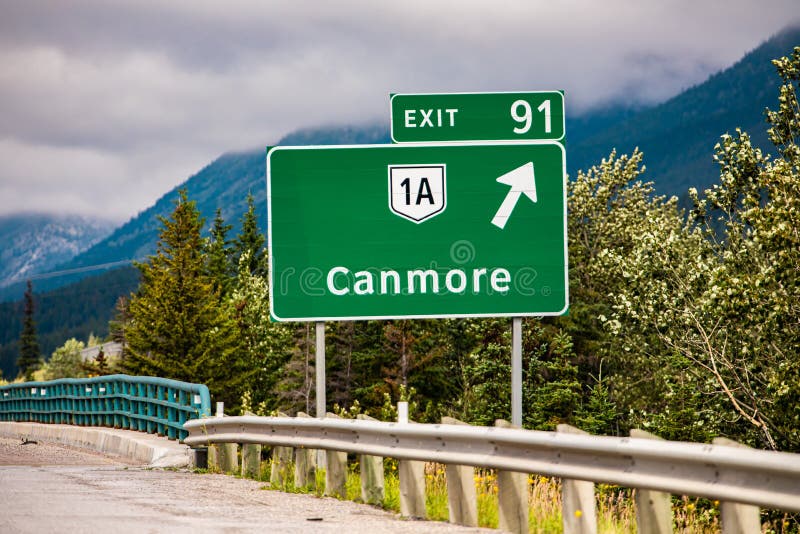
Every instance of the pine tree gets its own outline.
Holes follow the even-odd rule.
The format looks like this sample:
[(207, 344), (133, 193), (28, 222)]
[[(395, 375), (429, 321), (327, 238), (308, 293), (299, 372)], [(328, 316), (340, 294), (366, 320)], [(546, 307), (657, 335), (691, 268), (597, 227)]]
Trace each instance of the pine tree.
[(34, 318), (34, 304), (32, 283), (28, 280), (26, 291), (24, 295), (24, 307), (23, 326), (19, 342), (20, 350), (20, 355), (17, 361), (20, 376), (23, 376), (27, 381), (32, 380), (34, 372), (40, 368), (43, 362), (37, 336)]
[(220, 209), (218, 207), (210, 232), (211, 236), (206, 245), (207, 267), (209, 273), (214, 280), (215, 285), (220, 291), (222, 298), (230, 294), (232, 282), (235, 272), (232, 263), (232, 254), (231, 243), (227, 236), (233, 226), (226, 224), (222, 217)]
[(238, 265), (242, 257), (249, 256), (248, 269), (249, 273), (255, 275), (266, 276), (268, 268), (267, 263), (266, 251), (264, 247), (266, 241), (264, 235), (259, 232), (257, 217), (255, 211), (254, 198), (252, 194), (248, 194), (247, 200), (248, 206), (248, 210), (241, 220), (242, 224), (241, 233), (234, 239), (233, 246), (233, 251), (234, 265)]
[(173, 212), (169, 218), (160, 218), (163, 226), (155, 255), (150, 257), (148, 262), (138, 264), (142, 279), (138, 292), (132, 297), (129, 307), (131, 322), (126, 331), (129, 351), (123, 365), (130, 372), (207, 384), (213, 396), (235, 410), (241, 400), (242, 368), (235, 356), (238, 348), (235, 325), (221, 299), (220, 294), (206, 268), (201, 231), (204, 223), (194, 201), (189, 201), (185, 190), (181, 190)]
[(108, 359), (105, 355), (104, 351), (101, 346), (99, 350), (94, 362), (93, 369), (99, 376), (103, 376), (108, 374), (108, 370), (109, 366), (108, 363)]

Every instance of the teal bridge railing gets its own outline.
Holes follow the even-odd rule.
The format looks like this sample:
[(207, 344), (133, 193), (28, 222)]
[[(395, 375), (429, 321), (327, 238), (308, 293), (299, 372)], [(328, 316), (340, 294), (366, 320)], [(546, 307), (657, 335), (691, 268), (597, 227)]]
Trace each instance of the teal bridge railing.
[(182, 425), (189, 420), (210, 415), (210, 396), (208, 386), (155, 377), (131, 376), (118, 374), (84, 379), (63, 379), (41, 382), (27, 382), (0, 386), (0, 421), (18, 421), (89, 426), (102, 426), (136, 430), (182, 440), (188, 435)]

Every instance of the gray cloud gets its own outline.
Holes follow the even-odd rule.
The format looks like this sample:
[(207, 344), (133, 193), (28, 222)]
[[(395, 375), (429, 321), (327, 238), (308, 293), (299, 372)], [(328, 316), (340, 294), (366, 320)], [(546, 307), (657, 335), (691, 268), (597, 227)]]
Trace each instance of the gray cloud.
[(568, 113), (576, 114), (613, 102), (646, 103), (661, 101), (730, 64), (793, 20), (797, 0), (704, 2), (681, 0), (646, 2), (628, 0), (500, 1), (310, 2), (211, 1), (136, 1), (20, 2), (9, 0), (0, 4), (0, 213), (35, 210), (103, 214), (120, 221), (136, 213), (224, 151), (271, 144), (295, 128), (339, 122), (356, 123), (387, 118), (389, 92), (566, 89)]

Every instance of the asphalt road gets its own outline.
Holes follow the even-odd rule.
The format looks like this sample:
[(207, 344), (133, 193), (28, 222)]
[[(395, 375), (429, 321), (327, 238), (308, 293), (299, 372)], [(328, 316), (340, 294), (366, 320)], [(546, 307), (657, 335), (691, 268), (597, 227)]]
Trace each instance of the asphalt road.
[(40, 533), (55, 532), (86, 533), (108, 532), (123, 533), (282, 533), (313, 532), (345, 534), (408, 533), (434, 533), (497, 532), (434, 522), (401, 520), (394, 514), (374, 507), (328, 498), (283, 493), (264, 489), (264, 483), (222, 475), (197, 474), (188, 470), (166, 470), (145, 468), (90, 452), (44, 443), (24, 443), (0, 437), (0, 533)]

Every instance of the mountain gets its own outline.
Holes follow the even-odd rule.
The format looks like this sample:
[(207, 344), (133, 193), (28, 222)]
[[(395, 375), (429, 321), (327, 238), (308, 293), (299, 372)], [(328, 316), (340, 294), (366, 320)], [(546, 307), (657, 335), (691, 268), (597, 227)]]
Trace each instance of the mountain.
[(114, 227), (111, 222), (95, 218), (76, 216), (65, 216), (41, 214), (20, 214), (18, 215), (0, 216), (0, 288), (28, 279), (35, 278), (37, 274), (48, 272), (82, 252), (109, 234)]
[(567, 130), (567, 158), (571, 175), (578, 169), (586, 169), (608, 155), (613, 147), (620, 153), (630, 153), (638, 146), (643, 153), (647, 179), (654, 181), (658, 192), (682, 197), (691, 186), (701, 190), (711, 185), (719, 176), (718, 170), (712, 159), (714, 147), (721, 135), (734, 132), (737, 127), (749, 133), (754, 143), (763, 149), (771, 148), (766, 133), (765, 108), (777, 108), (779, 80), (771, 60), (791, 53), (794, 46), (800, 45), (800, 27), (790, 27), (774, 36), (730, 67), (712, 76), (704, 82), (683, 92), (662, 104), (641, 111), (593, 132)]
[[(218, 207), (226, 222), (234, 225), (233, 234), (239, 231), (241, 218), (247, 210), (246, 198), (249, 193), (253, 195), (261, 230), (266, 230), (266, 147), (250, 151), (225, 154), (191, 177), (184, 183), (163, 196), (152, 206), (117, 229), (109, 236), (62, 266), (64, 270), (127, 260), (140, 260), (153, 253), (161, 226), (158, 217), (166, 217), (173, 211), (179, 188), (185, 188), (189, 199), (195, 201), (200, 212), (210, 224)], [(377, 143), (388, 142), (388, 133), (383, 126), (373, 125), (360, 128), (351, 126), (322, 128), (303, 130), (288, 135), (279, 141), (280, 145), (343, 144)]]
[[(234, 226), (232, 236), (240, 230), (240, 220), (247, 209), (246, 199), (249, 192), (254, 196), (260, 228), (266, 231), (266, 147), (248, 151), (224, 154), (174, 189), (162, 196), (154, 205), (140, 213), (92, 246), (78, 254), (65, 255), (54, 269), (64, 274), (42, 279), (37, 284), (37, 291), (46, 291), (72, 283), (101, 271), (143, 260), (154, 252), (161, 226), (159, 218), (168, 216), (172, 212), (179, 188), (186, 188), (189, 199), (194, 200), (209, 226), (219, 206), (226, 222)], [(301, 130), (290, 134), (281, 139), (278, 144), (287, 145), (389, 143), (388, 131), (385, 125), (335, 126)], [(24, 284), (19, 283), (0, 288), (0, 302), (20, 299), (24, 291)]]

